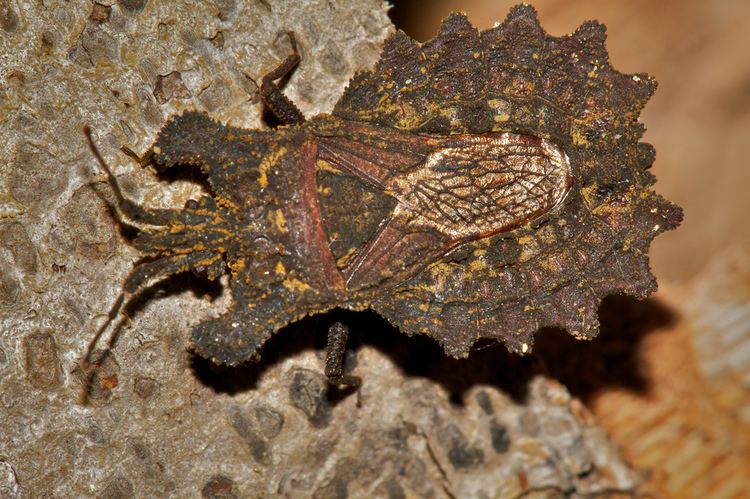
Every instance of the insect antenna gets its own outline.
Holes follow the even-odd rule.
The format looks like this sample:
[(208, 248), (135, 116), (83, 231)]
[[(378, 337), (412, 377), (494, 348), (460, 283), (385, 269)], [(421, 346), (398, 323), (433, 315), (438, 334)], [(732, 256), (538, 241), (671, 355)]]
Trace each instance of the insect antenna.
[[(81, 369), (84, 374), (81, 404), (88, 405), (89, 395), (92, 390), (92, 384), (96, 375), (98, 366), (102, 364), (109, 352), (117, 332), (120, 328), (121, 323), (116, 326), (104, 352), (93, 367), (91, 366), (93, 352), (102, 335), (119, 315), (126, 298), (126, 294), (123, 290), (117, 298), (108, 312), (105, 322), (100, 326), (87, 346), (81, 365)], [(100, 196), (110, 208), (118, 223), (127, 224), (124, 219), (122, 206), (126, 201), (113, 174), (101, 155), (93, 140), (90, 127), (86, 125), (83, 130), (87, 138), (89, 147), (100, 166), (106, 174), (108, 183), (114, 193), (118, 206), (114, 207), (104, 197)]]
[[(82, 405), (88, 405), (88, 400), (97, 371), (109, 354), (123, 325), (128, 319), (126, 310), (136, 296), (152, 283), (141, 279), (133, 279), (132, 272), (122, 292), (118, 296), (108, 312), (105, 320), (88, 344), (81, 366), (85, 375), (83, 381)], [(114, 175), (102, 156), (93, 139), (90, 126), (85, 126), (83, 130), (87, 138), (88, 144), (100, 167), (105, 172), (108, 184), (112, 190), (117, 203), (114, 207), (107, 199), (103, 199), (110, 207), (118, 223), (125, 225), (133, 224), (137, 227), (142, 224), (151, 225), (164, 225), (166, 221), (167, 210), (149, 210), (142, 208), (124, 196)], [(92, 365), (92, 359), (95, 348), (102, 336), (121, 314), (125, 316), (112, 328), (112, 333), (102, 354)]]
[(119, 315), (126, 298), (126, 293), (122, 292), (118, 297), (108, 313), (105, 321), (88, 344), (84, 357), (81, 363), (81, 369), (84, 375), (81, 397), (81, 405), (87, 406), (89, 401), (89, 396), (93, 389), (93, 383), (99, 368), (104, 362), (110, 353), (124, 323), (128, 318), (126, 315), (114, 328), (105, 348), (103, 350), (101, 354), (92, 365), (92, 359), (95, 348), (101, 337), (111, 324)]
[[(91, 129), (87, 124), (83, 130), (88, 140), (88, 144), (100, 167), (105, 173), (107, 182), (112, 190), (115, 197), (116, 203), (112, 208), (118, 222), (126, 225), (131, 224), (137, 227), (144, 225), (161, 226), (167, 224), (171, 213), (169, 210), (147, 209), (143, 208), (123, 195), (122, 191), (116, 178), (102, 156), (93, 139)], [(134, 155), (140, 164), (147, 160), (148, 154), (142, 160), (129, 149), (125, 148), (130, 153), (125, 153), (129, 156)]]
[(91, 353), (98, 342), (99, 339), (104, 332), (119, 314), (126, 297), (126, 292), (121, 292), (117, 299), (116, 299), (107, 315), (106, 321), (99, 328), (89, 344), (83, 361), (85, 365), (88, 365), (91, 359)]

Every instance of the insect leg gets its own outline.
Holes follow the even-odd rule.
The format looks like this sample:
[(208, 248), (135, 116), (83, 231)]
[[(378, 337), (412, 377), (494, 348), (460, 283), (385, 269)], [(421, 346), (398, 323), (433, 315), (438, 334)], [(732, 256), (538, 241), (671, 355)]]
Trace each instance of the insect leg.
[[(86, 368), (91, 365), (91, 357), (95, 347), (103, 333), (118, 316), (121, 309), (126, 300), (126, 293), (122, 292), (118, 297), (111, 308), (104, 323), (99, 328), (89, 343), (82, 364)], [(85, 389), (83, 401), (85, 406), (87, 396), (89, 391), (90, 383), (93, 378), (94, 373), (92, 372), (89, 376), (85, 385), (84, 386)], [(119, 328), (119, 324), (115, 329), (115, 334)]]
[(141, 263), (135, 267), (124, 283), (123, 287), (124, 291), (130, 295), (134, 295), (160, 279), (190, 269), (189, 255), (173, 255), (175, 256), (164, 257), (151, 261)]
[[(171, 255), (138, 264), (127, 278), (123, 286), (123, 290), (117, 298), (107, 315), (105, 322), (99, 328), (87, 348), (82, 364), (87, 371), (91, 365), (92, 355), (99, 340), (103, 334), (121, 313), (126, 317), (117, 323), (108, 342), (104, 354), (96, 363), (101, 364), (113, 345), (121, 327), (127, 318), (126, 310), (138, 294), (162, 278), (188, 270), (212, 254), (208, 250), (184, 255)], [(86, 406), (92, 382), (96, 374), (96, 366), (87, 374), (82, 401)]]
[(197, 252), (189, 255), (174, 255), (138, 264), (127, 278), (123, 286), (123, 291), (116, 300), (107, 315), (107, 319), (97, 332), (87, 350), (86, 359), (88, 361), (90, 354), (99, 338), (106, 329), (117, 317), (122, 309), (126, 309), (136, 295), (160, 279), (187, 270), (210, 252)]
[(325, 370), (326, 375), (330, 384), (352, 386), (357, 387), (361, 385), (361, 378), (356, 376), (348, 375), (344, 374), (344, 367), (345, 349), (348, 336), (348, 328), (340, 322), (336, 322), (330, 326), (328, 331), (326, 351)]
[(294, 33), (290, 31), (288, 34), (291, 44), (293, 52), (282, 63), (269, 73), (263, 76), (261, 84), (260, 95), (264, 103), (283, 124), (300, 124), (305, 122), (305, 117), (292, 101), (284, 95), (275, 81), (285, 76), (293, 69), (297, 66), (301, 59), (298, 51)]

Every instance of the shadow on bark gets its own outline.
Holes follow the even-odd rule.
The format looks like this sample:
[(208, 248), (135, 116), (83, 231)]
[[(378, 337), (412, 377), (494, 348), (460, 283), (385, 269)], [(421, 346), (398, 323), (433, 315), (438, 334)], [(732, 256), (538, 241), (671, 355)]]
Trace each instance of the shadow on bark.
[[(356, 366), (356, 351), (363, 345), (372, 346), (388, 356), (406, 375), (426, 378), (442, 385), (451, 395), (451, 401), (460, 405), (466, 392), (476, 385), (494, 386), (521, 403), (525, 398), (529, 379), (538, 374), (544, 374), (560, 381), (575, 396), (587, 403), (602, 390), (621, 388), (640, 393), (648, 393), (650, 383), (641, 357), (642, 339), (675, 322), (675, 316), (666, 306), (654, 298), (639, 300), (625, 296), (610, 296), (604, 300), (599, 310), (601, 329), (599, 336), (591, 341), (580, 341), (558, 329), (542, 329), (537, 333), (533, 353), (524, 357), (509, 353), (502, 345), (488, 341), (477, 345), (468, 359), (454, 359), (447, 357), (436, 342), (424, 336), (407, 336), (400, 333), (381, 317), (371, 312), (358, 313), (339, 310), (306, 319), (285, 328), (272, 337), (262, 350), (259, 361), (235, 367), (217, 366), (195, 355), (192, 361), (194, 373), (202, 382), (219, 392), (234, 393), (254, 389), (264, 372), (282, 360), (306, 350), (315, 350), (319, 358), (322, 377), (326, 330), (333, 321), (342, 321), (351, 328), (346, 365), (348, 372)], [(358, 372), (364, 383), (368, 382), (368, 373)], [(335, 393), (329, 398), (333, 403), (343, 398)]]

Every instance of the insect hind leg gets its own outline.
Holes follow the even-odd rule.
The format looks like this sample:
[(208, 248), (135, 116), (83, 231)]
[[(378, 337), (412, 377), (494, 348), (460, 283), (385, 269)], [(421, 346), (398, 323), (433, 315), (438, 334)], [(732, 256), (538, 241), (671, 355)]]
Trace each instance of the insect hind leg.
[(289, 74), (299, 63), (301, 59), (297, 46), (296, 39), (294, 33), (290, 31), (288, 34), (293, 52), (273, 70), (262, 77), (260, 95), (263, 102), (283, 124), (300, 124), (306, 121), (304, 116), (292, 101), (284, 95), (280, 87), (275, 81)]
[(348, 337), (348, 328), (340, 322), (336, 322), (330, 326), (328, 332), (326, 349), (325, 372), (330, 384), (357, 387), (361, 386), (361, 377), (350, 375), (345, 374), (345, 368), (344, 363), (345, 359), (346, 345)]

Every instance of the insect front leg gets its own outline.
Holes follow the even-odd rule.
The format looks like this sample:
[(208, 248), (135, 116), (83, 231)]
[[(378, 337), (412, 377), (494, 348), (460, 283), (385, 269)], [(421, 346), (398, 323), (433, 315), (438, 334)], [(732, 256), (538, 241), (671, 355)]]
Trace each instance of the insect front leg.
[(361, 377), (344, 374), (344, 365), (346, 346), (349, 331), (347, 327), (340, 322), (336, 322), (330, 326), (328, 332), (326, 350), (325, 373), (328, 378), (329, 383), (335, 385), (341, 385), (357, 387), (361, 385)]
[(297, 66), (301, 59), (298, 50), (294, 33), (290, 31), (288, 34), (291, 44), (293, 52), (273, 70), (269, 73), (262, 77), (260, 95), (263, 102), (283, 124), (300, 124), (305, 122), (305, 117), (292, 101), (284, 95), (275, 81), (285, 76)]

